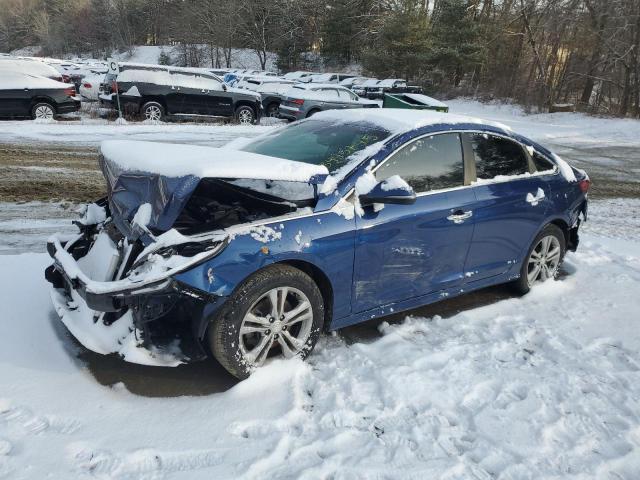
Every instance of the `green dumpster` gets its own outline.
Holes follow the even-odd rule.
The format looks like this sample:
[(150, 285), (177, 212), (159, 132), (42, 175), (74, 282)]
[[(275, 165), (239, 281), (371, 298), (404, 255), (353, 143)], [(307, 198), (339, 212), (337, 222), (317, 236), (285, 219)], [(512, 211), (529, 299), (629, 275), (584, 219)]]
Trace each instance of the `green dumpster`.
[(387, 108), (417, 109), (422, 110), (434, 110), (440, 112), (448, 112), (448, 106), (445, 104), (437, 100), (422, 94), (408, 93), (400, 93), (396, 94), (385, 94), (382, 107)]

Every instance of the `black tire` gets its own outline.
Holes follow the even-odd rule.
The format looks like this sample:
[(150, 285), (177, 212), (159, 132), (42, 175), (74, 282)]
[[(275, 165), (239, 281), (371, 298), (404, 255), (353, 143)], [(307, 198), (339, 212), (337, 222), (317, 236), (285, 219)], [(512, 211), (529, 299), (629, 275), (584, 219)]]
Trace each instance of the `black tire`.
[(271, 102), (273, 103), (269, 103), (265, 111), (265, 116), (277, 118), (279, 113), (279, 103), (275, 102)]
[[(209, 346), (214, 356), (224, 368), (237, 378), (242, 379), (247, 378), (256, 367), (246, 362), (241, 349), (240, 329), (245, 317), (249, 311), (267, 292), (280, 287), (286, 287), (300, 291), (306, 296), (311, 306), (312, 316), (310, 333), (302, 349), (295, 355), (303, 359), (311, 353), (318, 339), (324, 323), (324, 307), (323, 298), (319, 289), (313, 279), (299, 269), (286, 265), (273, 265), (256, 273), (244, 281), (229, 298), (208, 329), (207, 338)], [(274, 343), (270, 353), (282, 354), (280, 346)]]
[[(524, 257), (520, 271), (520, 277), (512, 283), (514, 290), (520, 294), (525, 294), (529, 292), (532, 286), (529, 280), (530, 264), (529, 262), (533, 251), (540, 243), (542, 239), (549, 236), (553, 236), (557, 240), (560, 250), (560, 255), (555, 270), (552, 275), (555, 277), (566, 253), (566, 241), (563, 231), (557, 226), (553, 224), (547, 224), (535, 238), (527, 252), (526, 256)], [(533, 283), (539, 280), (535, 279)]]
[(249, 106), (245, 105), (240, 105), (235, 111), (234, 118), (236, 123), (246, 125), (255, 124), (257, 120), (256, 114), (253, 108)]
[(154, 101), (151, 101), (144, 103), (140, 111), (142, 116), (145, 120), (156, 121), (162, 121), (166, 118), (166, 113), (163, 105), (158, 102)]
[[(41, 119), (54, 119), (56, 112), (55, 106), (48, 102), (38, 102), (32, 106), (31, 111), (31, 118), (35, 120), (40, 118)], [(50, 112), (50, 116), (44, 116), (46, 111)]]
[(317, 109), (313, 109), (307, 113), (306, 118), (308, 118), (312, 116), (321, 111), (322, 110)]

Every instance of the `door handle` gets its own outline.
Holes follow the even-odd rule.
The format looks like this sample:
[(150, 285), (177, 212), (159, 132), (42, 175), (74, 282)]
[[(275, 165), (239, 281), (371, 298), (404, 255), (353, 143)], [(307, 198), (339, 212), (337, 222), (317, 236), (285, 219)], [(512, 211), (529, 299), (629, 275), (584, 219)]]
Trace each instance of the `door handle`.
[(460, 209), (459, 209), (452, 211), (451, 215), (447, 216), (447, 220), (451, 221), (456, 224), (459, 224), (472, 217), (473, 214), (472, 211), (464, 211)]

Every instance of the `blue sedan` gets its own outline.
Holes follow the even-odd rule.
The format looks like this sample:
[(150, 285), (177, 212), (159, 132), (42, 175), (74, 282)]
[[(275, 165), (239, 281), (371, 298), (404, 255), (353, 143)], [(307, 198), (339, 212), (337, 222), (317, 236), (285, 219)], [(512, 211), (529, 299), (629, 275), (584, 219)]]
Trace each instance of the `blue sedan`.
[(115, 141), (103, 143), (100, 164), (107, 182), (108, 196), (87, 207), (74, 237), (53, 236), (47, 246), (54, 261), (44, 274), (51, 283), (53, 303), (65, 326), (85, 347), (102, 354), (117, 353), (127, 361), (157, 365), (174, 365), (212, 355), (232, 374), (242, 379), (274, 357), (307, 357), (323, 332), (429, 304), (492, 285), (509, 283), (523, 295), (538, 282), (554, 278), (567, 250), (577, 249), (579, 225), (587, 216), (588, 176), (540, 145), (502, 125), (473, 118), (433, 112), (381, 109), (322, 113), (268, 133), (236, 147), (221, 148)]

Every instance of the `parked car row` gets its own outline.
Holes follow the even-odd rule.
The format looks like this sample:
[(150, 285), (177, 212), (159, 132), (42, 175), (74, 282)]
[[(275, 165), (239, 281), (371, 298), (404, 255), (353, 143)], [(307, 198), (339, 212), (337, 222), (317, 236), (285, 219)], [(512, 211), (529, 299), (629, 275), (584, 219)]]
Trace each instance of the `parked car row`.
[[(376, 79), (340, 73), (317, 73), (298, 71), (278, 76), (274, 73), (260, 70), (185, 68), (162, 65), (119, 63), (119, 73), (110, 73), (106, 63), (98, 60), (82, 61), (71, 61), (3, 56), (0, 60), (0, 72), (12, 71), (75, 85), (73, 96), (79, 109), (80, 98), (86, 101), (99, 101), (103, 106), (118, 110), (126, 114), (154, 121), (183, 117), (222, 117), (242, 123), (257, 123), (262, 116), (277, 117), (291, 121), (309, 117), (323, 110), (380, 107), (382, 103), (370, 101), (383, 99), (386, 94), (407, 93), (421, 93), (421, 88), (409, 85), (402, 79)], [(48, 102), (54, 115), (70, 108), (66, 105), (57, 105), (54, 94)], [(25, 115), (24, 108), (11, 113), (11, 107), (3, 109), (13, 116)], [(18, 96), (23, 101), (29, 89), (25, 88)], [(3, 97), (18, 95), (4, 90)], [(30, 109), (27, 115), (36, 115)]]

